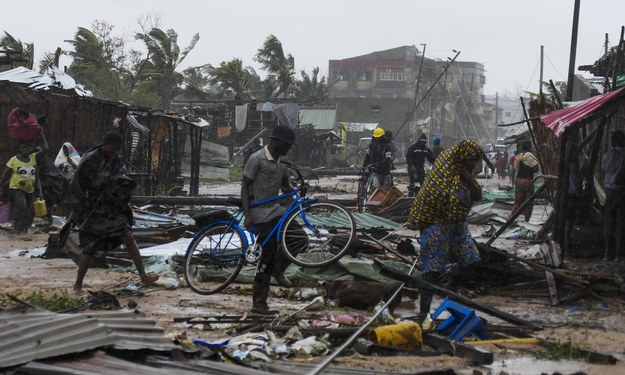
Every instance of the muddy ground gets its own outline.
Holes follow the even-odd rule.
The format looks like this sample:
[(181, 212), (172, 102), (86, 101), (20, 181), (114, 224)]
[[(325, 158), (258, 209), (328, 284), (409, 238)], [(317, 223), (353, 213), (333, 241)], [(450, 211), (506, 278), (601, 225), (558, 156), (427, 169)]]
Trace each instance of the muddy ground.
[[(566, 306), (551, 306), (547, 296), (534, 296), (524, 293), (524, 285), (483, 291), (473, 299), (546, 327), (533, 335), (559, 343), (571, 343), (582, 348), (614, 356), (618, 359), (617, 365), (595, 365), (576, 360), (547, 361), (537, 359), (535, 353), (546, 348), (529, 345), (508, 344), (483, 346), (482, 348), (494, 352), (495, 362), (488, 366), (473, 366), (465, 360), (456, 357), (442, 356), (430, 358), (416, 357), (367, 357), (349, 352), (335, 360), (335, 366), (399, 373), (417, 373), (441, 369), (452, 369), (459, 374), (473, 374), (475, 369), (484, 374), (532, 374), (551, 373), (572, 374), (578, 371), (589, 374), (615, 375), (625, 373), (625, 315), (623, 309), (625, 302), (618, 295), (599, 299), (591, 297)], [(200, 296), (183, 286), (173, 290), (156, 287), (145, 289), (143, 295), (119, 296), (122, 307), (135, 306), (156, 321), (157, 325), (172, 335), (185, 334), (190, 338), (213, 341), (230, 337), (234, 326), (225, 324), (191, 326), (184, 323), (175, 323), (174, 318), (228, 315), (244, 315), (251, 306), (251, 287), (247, 285), (233, 285), (227, 292), (210, 296)], [(40, 254), (47, 243), (47, 234), (16, 235), (0, 230), (0, 290), (25, 296), (33, 292), (58, 293), (64, 290), (71, 292), (77, 268), (70, 259), (44, 259), (31, 256)], [(131, 283), (139, 283), (136, 274), (103, 269), (90, 269), (85, 280), (84, 290), (120, 291)], [(293, 292), (279, 287), (273, 287), (269, 303), (284, 314), (295, 312), (308, 303), (285, 298)], [(415, 301), (405, 296), (395, 316), (415, 316)], [(328, 179), (327, 186), (336, 186), (335, 195), (343, 191), (348, 195), (354, 184), (348, 180)], [(204, 193), (213, 193), (212, 189), (218, 189), (222, 194), (229, 189), (236, 191), (236, 183), (220, 186), (206, 186)], [(583, 259), (568, 265), (573, 266), (601, 264), (598, 259)], [(321, 362), (325, 357), (291, 359), (299, 363), (312, 364)], [(351, 309), (331, 308), (334, 313), (353, 313)], [(484, 184), (506, 184), (503, 180), (480, 181)], [(486, 317), (491, 324), (502, 324), (497, 318)], [(501, 246), (522, 246), (521, 242), (515, 241)], [(441, 299), (435, 299), (433, 307), (437, 306)], [(360, 311), (371, 315), (372, 311)], [(482, 243), (487, 240), (478, 238)]]

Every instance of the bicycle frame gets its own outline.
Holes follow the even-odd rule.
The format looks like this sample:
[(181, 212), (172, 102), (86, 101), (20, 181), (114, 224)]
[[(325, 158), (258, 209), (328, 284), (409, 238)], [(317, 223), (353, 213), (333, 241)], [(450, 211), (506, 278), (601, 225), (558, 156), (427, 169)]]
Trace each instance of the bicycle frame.
[[(282, 215), (279, 221), (272, 229), (270, 233), (266, 237), (261, 244), (261, 250), (268, 242), (273, 235), (279, 243), (280, 237), (284, 223), (291, 213), (300, 209), (302, 217), (307, 228), (316, 233), (319, 231), (306, 219), (306, 214), (303, 208), (306, 205), (317, 201), (317, 199), (304, 199), (300, 196), (298, 188), (294, 188), (293, 191), (253, 203), (251, 204), (251, 208), (291, 197), (294, 197), (293, 201)], [(241, 220), (243, 216), (243, 209), (241, 208), (234, 214), (232, 219), (216, 221), (208, 225), (225, 224), (239, 232), (244, 233), (244, 232), (240, 225)], [(247, 236), (243, 236), (243, 240), (242, 249), (246, 249), (250, 246)], [(220, 242), (216, 246), (222, 245)]]
[(366, 182), (362, 183), (362, 181), (359, 181), (358, 190), (357, 203), (359, 212), (364, 212), (366, 202), (369, 196), (371, 187), (373, 186), (373, 182), (374, 176), (373, 172), (369, 169), (367, 173), (367, 177)]

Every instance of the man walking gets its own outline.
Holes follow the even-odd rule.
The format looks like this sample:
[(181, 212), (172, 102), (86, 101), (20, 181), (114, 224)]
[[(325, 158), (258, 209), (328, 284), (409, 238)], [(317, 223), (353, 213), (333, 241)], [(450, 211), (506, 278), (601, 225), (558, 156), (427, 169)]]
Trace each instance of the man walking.
[(422, 185), (425, 177), (424, 164), (426, 158), (432, 165), (434, 162), (434, 157), (432, 151), (426, 146), (427, 138), (425, 134), (421, 134), (417, 141), (412, 145), (411, 145), (406, 154), (406, 159), (409, 179), (408, 192), (409, 197), (415, 197), (415, 181)]
[(372, 139), (364, 159), (363, 168), (370, 166), (374, 177), (374, 187), (381, 187), (387, 190), (391, 189), (393, 185), (391, 171), (393, 164), (393, 154), (392, 147), (387, 137), (385, 137), (385, 132), (383, 128), (379, 127), (374, 130)]
[[(516, 156), (514, 161), (515, 179), (515, 197), (514, 204), (510, 216), (514, 215), (517, 210), (533, 195), (534, 191), (533, 181), (534, 175), (539, 169), (539, 163), (537, 158), (530, 150), (530, 142), (526, 141), (521, 144), (520, 151)], [(523, 212), (526, 222), (529, 222), (533, 211), (533, 201), (525, 208)]]
[(123, 242), (140, 276), (142, 286), (147, 286), (158, 280), (158, 275), (154, 273), (146, 273), (139, 250), (132, 232), (133, 213), (129, 205), (132, 192), (137, 184), (126, 175), (126, 169), (119, 155), (122, 148), (123, 138), (118, 132), (108, 132), (105, 136), (102, 144), (96, 146), (87, 152), (81, 159), (70, 186), (69, 200), (72, 210), (71, 219), (79, 229), (79, 242), (82, 252), (79, 262), (77, 276), (73, 293), (82, 294), (83, 281), (92, 258), (96, 251), (104, 251), (112, 249)]
[[(295, 143), (296, 137), (294, 132), (289, 126), (279, 125), (274, 128), (270, 136), (269, 144), (251, 155), (244, 168), (241, 189), (242, 206), (245, 214), (245, 224), (247, 228), (254, 227), (258, 233), (258, 243), (262, 243), (285, 212), (285, 208), (277, 201), (254, 207), (251, 207), (251, 203), (278, 196), (280, 191), (287, 193), (293, 190), (289, 183), (286, 164), (281, 161)], [(253, 283), (252, 312), (259, 314), (276, 314), (279, 312), (268, 308), (267, 300), (270, 288), (271, 276), (275, 277), (279, 284), (285, 287), (292, 287), (291, 283), (283, 274), (290, 262), (280, 249), (274, 234), (263, 248)]]

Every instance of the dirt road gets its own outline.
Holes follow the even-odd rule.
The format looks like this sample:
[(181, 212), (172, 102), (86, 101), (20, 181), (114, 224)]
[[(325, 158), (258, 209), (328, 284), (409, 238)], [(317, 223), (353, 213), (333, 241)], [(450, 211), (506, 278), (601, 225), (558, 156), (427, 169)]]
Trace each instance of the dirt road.
[[(523, 319), (530, 320), (547, 327), (535, 335), (560, 343), (571, 343), (586, 349), (612, 355), (620, 360), (616, 365), (591, 365), (577, 360), (549, 361), (536, 359), (532, 353), (539, 351), (538, 347), (511, 345), (490, 345), (482, 347), (495, 353), (495, 364), (483, 367), (473, 367), (464, 360), (454, 357), (443, 356), (431, 358), (417, 357), (366, 357), (355, 354), (339, 357), (335, 365), (355, 368), (402, 373), (414, 373), (426, 370), (453, 369), (459, 374), (473, 374), (475, 369), (485, 374), (534, 374), (559, 372), (563, 374), (571, 374), (580, 371), (584, 373), (607, 375), (625, 374), (625, 316), (622, 312), (624, 305), (622, 299), (614, 298), (601, 301), (590, 299), (572, 306), (550, 306), (547, 298), (515, 298), (515, 293), (491, 295), (487, 294), (475, 298), (477, 302), (485, 303)], [(231, 337), (232, 326), (227, 324), (190, 326), (184, 323), (175, 323), (174, 318), (227, 315), (243, 315), (249, 310), (251, 303), (251, 287), (247, 285), (234, 285), (226, 293), (210, 296), (199, 296), (186, 287), (170, 290), (154, 287), (145, 290), (145, 295), (118, 297), (123, 308), (132, 301), (162, 328), (171, 334), (184, 332), (191, 338), (210, 341)], [(0, 290), (4, 293), (20, 293), (21, 297), (37, 291), (48, 294), (70, 291), (76, 275), (76, 265), (69, 259), (44, 259), (30, 256), (40, 254), (47, 243), (47, 234), (19, 236), (0, 230)], [(136, 274), (102, 269), (90, 269), (85, 280), (84, 290), (97, 290), (118, 291), (139, 280)], [(291, 291), (273, 286), (269, 304), (287, 314), (296, 311), (308, 303), (285, 298)], [(413, 316), (415, 312), (415, 302), (405, 297), (397, 311), (397, 316)], [(307, 363), (322, 362), (322, 357), (295, 360)], [(333, 309), (334, 313), (349, 312), (353, 310)], [(497, 319), (487, 318), (492, 323), (497, 323)], [(433, 306), (437, 306), (440, 300), (436, 299)]]

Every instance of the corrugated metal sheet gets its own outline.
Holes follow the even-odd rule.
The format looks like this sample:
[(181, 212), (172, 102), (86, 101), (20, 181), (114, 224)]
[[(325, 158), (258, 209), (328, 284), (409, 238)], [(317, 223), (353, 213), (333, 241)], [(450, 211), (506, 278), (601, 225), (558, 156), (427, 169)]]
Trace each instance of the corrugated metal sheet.
[(83, 86), (77, 84), (73, 78), (58, 68), (58, 67), (53, 66), (48, 69), (46, 75), (41, 74), (24, 67), (17, 67), (8, 71), (0, 72), (0, 81), (8, 81), (16, 83), (26, 83), (30, 88), (38, 90), (48, 90), (54, 88), (60, 88), (66, 90), (74, 90), (75, 93), (80, 96), (94, 96), (89, 90), (85, 90)]
[(299, 122), (301, 125), (312, 124), (315, 130), (325, 130), (329, 131), (334, 130), (336, 123), (336, 109), (318, 108), (309, 108), (305, 109), (300, 109), (299, 114)]
[(400, 228), (402, 225), (394, 221), (383, 218), (379, 216), (367, 213), (352, 212), (358, 229), (383, 228), (385, 229), (396, 230)]
[(594, 119), (595, 115), (602, 109), (613, 103), (625, 99), (625, 87), (621, 89), (592, 97), (570, 107), (555, 111), (540, 117), (541, 122), (551, 129), (558, 138), (563, 134), (567, 127), (574, 125), (584, 120), (588, 121)]
[(168, 351), (176, 348), (172, 341), (156, 326), (153, 320), (145, 318), (145, 314), (138, 312), (110, 312), (99, 314), (60, 314), (44, 310), (28, 308), (20, 308), (0, 312), (0, 368), (13, 366), (40, 359), (81, 352), (107, 346), (127, 350), (149, 349), (161, 351)]
[[(216, 143), (210, 142), (206, 140), (202, 140), (200, 155), (200, 172), (199, 174), (201, 178), (218, 179), (229, 180), (229, 151), (227, 147)], [(191, 170), (191, 142), (187, 134), (185, 141), (184, 153), (182, 157), (181, 172), (182, 176), (190, 176)]]
[(345, 122), (340, 122), (339, 124), (343, 126), (347, 131), (352, 132), (356, 132), (371, 131), (378, 127), (378, 123), (365, 123)]
[(181, 362), (153, 359), (148, 358), (145, 364), (139, 364), (98, 352), (75, 359), (62, 359), (47, 363), (37, 362), (32, 362), (18, 369), (16, 374), (29, 374), (33, 375), (50, 374), (69, 374), (92, 375), (106, 374), (127, 375), (147, 374), (154, 375), (167, 375), (171, 374), (184, 375), (208, 374), (213, 375), (265, 375), (271, 373), (245, 367), (210, 361), (189, 361)]

